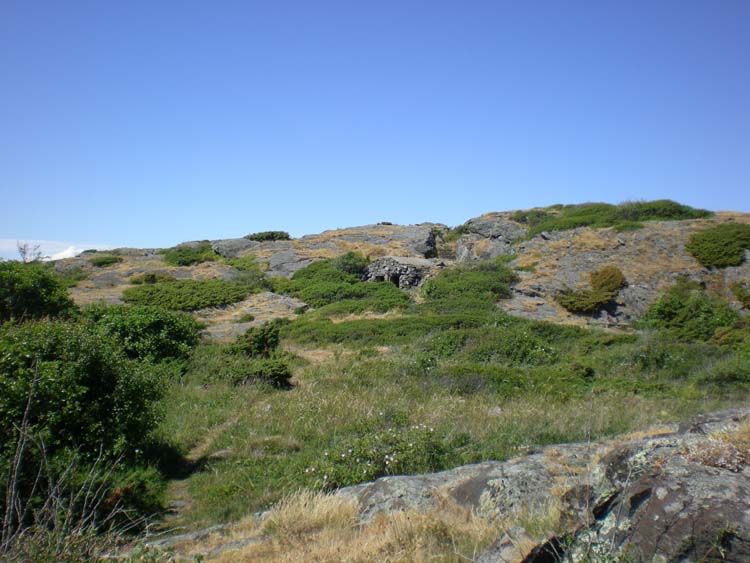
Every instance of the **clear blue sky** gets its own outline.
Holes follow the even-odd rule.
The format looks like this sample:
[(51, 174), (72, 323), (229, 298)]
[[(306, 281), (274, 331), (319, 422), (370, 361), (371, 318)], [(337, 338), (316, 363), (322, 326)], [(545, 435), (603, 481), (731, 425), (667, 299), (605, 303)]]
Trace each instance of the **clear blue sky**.
[(454, 225), (484, 212), (558, 203), (665, 198), (712, 209), (750, 210), (750, 2), (745, 0), (605, 1), (443, 1), (313, 2), (65, 1), (4, 0), (0, 5), (0, 239), (42, 240), (139, 246), (168, 246), (188, 239), (233, 237), (260, 230), (284, 229), (296, 236), (326, 229), (388, 220), (399, 223), (434, 221)]

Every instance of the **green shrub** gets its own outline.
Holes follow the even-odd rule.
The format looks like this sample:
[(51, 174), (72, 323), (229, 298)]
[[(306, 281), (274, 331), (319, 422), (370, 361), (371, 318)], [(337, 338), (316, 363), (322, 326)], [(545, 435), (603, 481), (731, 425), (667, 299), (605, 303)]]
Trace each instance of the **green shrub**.
[(172, 282), (138, 286), (126, 289), (123, 293), (123, 301), (132, 304), (154, 306), (172, 310), (191, 311), (209, 307), (221, 306), (242, 300), (250, 294), (259, 291), (258, 287), (222, 280), (179, 280)]
[(136, 449), (143, 447), (157, 420), (155, 405), (161, 394), (161, 386), (146, 368), (128, 360), (114, 340), (103, 334), (93, 324), (56, 321), (39, 321), (18, 325), (9, 325), (0, 329), (0, 444), (7, 450), (15, 441), (17, 428), (29, 403), (29, 421), (34, 433), (44, 437), (47, 454), (51, 455), (68, 448), (96, 457), (101, 447), (108, 454), (137, 455)]
[(652, 305), (642, 319), (642, 325), (646, 327), (668, 329), (678, 340), (706, 340), (712, 337), (718, 328), (734, 326), (739, 317), (738, 313), (725, 301), (715, 296), (710, 295), (697, 283), (682, 278)]
[(369, 259), (360, 253), (352, 252), (348, 252), (343, 255), (331, 260), (331, 266), (336, 269), (356, 276), (360, 278), (364, 275), (370, 262)]
[(575, 205), (555, 206), (549, 208), (515, 212), (511, 219), (529, 226), (529, 237), (544, 231), (559, 231), (588, 226), (594, 228), (613, 227), (619, 230), (629, 230), (639, 227), (639, 221), (662, 220), (681, 220), (707, 217), (711, 215), (710, 211), (690, 207), (668, 200), (658, 200), (647, 202), (628, 202), (617, 205), (602, 203), (587, 203)]
[(627, 285), (626, 279), (619, 268), (613, 265), (609, 265), (591, 273), (590, 280), (591, 287), (595, 290), (610, 292), (615, 292)]
[(290, 236), (288, 232), (282, 231), (264, 231), (246, 235), (244, 238), (254, 241), (262, 242), (267, 241), (271, 241), (290, 240)]
[(595, 314), (612, 302), (617, 293), (611, 291), (592, 289), (576, 289), (566, 288), (553, 297), (560, 305), (570, 312), (578, 314), (584, 314), (591, 315)]
[(743, 262), (745, 249), (750, 249), (750, 225), (733, 223), (725, 223), (692, 234), (685, 248), (692, 255), (705, 267), (712, 267), (721, 268), (729, 266), (737, 266)]
[(736, 299), (741, 303), (744, 308), (750, 309), (750, 285), (746, 282), (736, 282), (731, 285), (731, 290)]
[(280, 339), (279, 335), (280, 331), (280, 324), (275, 322), (270, 322), (262, 325), (248, 328), (245, 333), (237, 337), (236, 341), (236, 345), (242, 352), (251, 357), (268, 357), (277, 349)]
[(567, 288), (555, 295), (555, 300), (568, 311), (577, 314), (594, 315), (614, 301), (619, 289), (627, 285), (626, 280), (620, 269), (615, 266), (609, 265), (590, 273), (590, 281), (591, 289), (575, 289)]
[(135, 285), (144, 285), (142, 284), (152, 285), (158, 283), (166, 283), (176, 281), (176, 279), (172, 274), (153, 272), (143, 273), (134, 275), (129, 278), (128, 283)]
[(279, 358), (265, 358), (263, 359), (258, 359), (252, 362), (248, 371), (247, 377), (243, 383), (248, 382), (257, 382), (267, 384), (277, 388), (289, 388), (292, 375), (291, 370), (287, 362)]
[(92, 305), (83, 310), (84, 316), (102, 328), (104, 332), (116, 338), (129, 358), (155, 361), (171, 358), (186, 357), (199, 339), (200, 325), (189, 315), (155, 307), (138, 305), (130, 306), (106, 305)]
[(186, 244), (179, 245), (167, 250), (164, 254), (165, 263), (175, 266), (188, 266), (205, 262), (216, 260), (218, 256), (212, 249), (210, 242), (203, 241), (194, 246)]
[(13, 319), (31, 319), (49, 316), (67, 315), (75, 310), (75, 306), (58, 276), (44, 264), (38, 263), (23, 264), (19, 262), (10, 261), (0, 263), (0, 323)]
[(255, 320), (255, 316), (253, 314), (249, 313), (245, 313), (235, 321), (238, 323), (246, 323), (251, 322)]
[(112, 255), (104, 255), (100, 256), (94, 256), (89, 259), (89, 261), (93, 266), (101, 268), (109, 266), (115, 264), (120, 263), (124, 260), (122, 256)]
[(493, 302), (498, 299), (511, 297), (510, 285), (518, 279), (516, 274), (505, 265), (505, 261), (501, 260), (485, 261), (445, 269), (436, 276), (425, 283), (422, 288), (423, 295), (431, 300), (440, 300), (460, 298), (469, 296)]

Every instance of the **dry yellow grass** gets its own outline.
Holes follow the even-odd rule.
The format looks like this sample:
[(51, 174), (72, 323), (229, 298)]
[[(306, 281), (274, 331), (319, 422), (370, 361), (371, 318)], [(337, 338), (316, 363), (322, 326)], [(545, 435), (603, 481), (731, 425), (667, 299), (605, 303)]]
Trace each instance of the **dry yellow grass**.
[[(387, 562), (392, 563), (423, 562), (456, 562), (474, 559), (483, 548), (501, 534), (503, 524), (484, 519), (443, 497), (437, 498), (435, 508), (425, 513), (406, 512), (378, 515), (371, 522), (357, 524), (357, 504), (355, 500), (318, 493), (302, 491), (283, 500), (275, 506), (261, 524), (252, 519), (240, 522), (230, 538), (224, 537), (222, 541), (253, 538), (258, 540), (243, 548), (226, 552), (207, 560), (215, 563), (330, 562)], [(206, 552), (213, 544), (205, 542), (192, 547), (191, 553)]]

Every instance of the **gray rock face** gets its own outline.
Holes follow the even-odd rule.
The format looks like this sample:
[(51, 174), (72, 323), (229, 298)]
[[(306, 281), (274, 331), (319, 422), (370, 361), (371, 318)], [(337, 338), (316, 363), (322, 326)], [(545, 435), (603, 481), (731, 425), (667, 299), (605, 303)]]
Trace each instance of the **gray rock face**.
[(377, 513), (431, 508), (438, 492), (483, 515), (511, 519), (516, 515), (536, 510), (542, 516), (553, 507), (561, 514), (556, 535), (532, 538), (522, 529), (511, 529), (477, 559), (485, 563), (581, 561), (685, 562), (714, 560), (740, 562), (750, 561), (750, 451), (742, 451), (726, 437), (743, 425), (750, 424), (750, 409), (739, 409), (692, 419), (664, 434), (586, 444), (568, 444), (545, 448), (536, 453), (503, 462), (488, 462), (428, 475), (383, 478), (375, 482), (342, 489), (339, 494), (357, 499), (362, 519), (372, 519)]
[(492, 259), (498, 256), (513, 254), (512, 242), (526, 235), (527, 231), (526, 227), (509, 219), (506, 213), (491, 213), (467, 221), (463, 227), (469, 232), (459, 239), (456, 250), (456, 258), (458, 262)]

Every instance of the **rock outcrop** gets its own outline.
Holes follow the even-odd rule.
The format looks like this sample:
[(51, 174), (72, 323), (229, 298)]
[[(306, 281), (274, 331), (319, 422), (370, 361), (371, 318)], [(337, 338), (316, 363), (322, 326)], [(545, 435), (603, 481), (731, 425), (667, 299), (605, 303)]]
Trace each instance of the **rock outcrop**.
[(419, 286), (432, 271), (438, 270), (445, 266), (445, 262), (437, 259), (389, 256), (373, 261), (368, 267), (365, 276), (365, 281), (376, 282), (390, 282), (402, 289), (411, 289)]
[(362, 520), (369, 520), (379, 513), (428, 508), (442, 496), (483, 515), (510, 521), (521, 515), (527, 520), (535, 514), (544, 522), (554, 513), (558, 524), (546, 534), (534, 537), (522, 528), (510, 528), (477, 560), (487, 563), (577, 561), (681, 562), (706, 560), (745, 562), (750, 559), (750, 409), (740, 409), (701, 417), (648, 434), (588, 444), (568, 444), (543, 448), (536, 452), (504, 462), (488, 462), (427, 475), (382, 478), (374, 482), (343, 489), (339, 494), (357, 499)]

